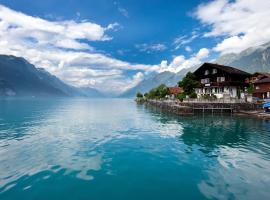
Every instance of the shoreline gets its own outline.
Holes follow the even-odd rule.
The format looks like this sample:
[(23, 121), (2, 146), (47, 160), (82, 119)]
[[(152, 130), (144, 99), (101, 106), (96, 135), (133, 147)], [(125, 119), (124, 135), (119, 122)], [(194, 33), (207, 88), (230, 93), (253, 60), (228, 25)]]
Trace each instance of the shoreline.
[(256, 109), (256, 108), (255, 104), (245, 103), (200, 103), (182, 102), (174, 100), (149, 100), (143, 99), (135, 101), (140, 104), (149, 105), (158, 108), (162, 111), (163, 111), (181, 116), (191, 116), (196, 114), (197, 113), (209, 113), (216, 114), (225, 113), (229, 113), (235, 116), (241, 116), (254, 117), (260, 119), (266, 120), (270, 120), (270, 113), (265, 113), (264, 110), (260, 109)]
[(270, 120), (270, 112), (269, 114), (264, 112), (263, 110), (258, 110), (254, 111), (240, 111), (236, 113), (235, 114), (235, 115), (240, 116), (254, 117), (257, 118), (265, 120)]

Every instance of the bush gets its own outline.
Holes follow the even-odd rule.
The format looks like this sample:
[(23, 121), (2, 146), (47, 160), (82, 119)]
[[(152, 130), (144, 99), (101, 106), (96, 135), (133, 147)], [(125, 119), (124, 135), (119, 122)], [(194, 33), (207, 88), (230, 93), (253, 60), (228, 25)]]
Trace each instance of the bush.
[(216, 95), (212, 95), (206, 94), (202, 96), (203, 99), (210, 100), (216, 100), (217, 98), (217, 96)]
[(254, 91), (254, 87), (251, 83), (247, 89), (247, 93), (249, 94), (252, 94)]
[(180, 93), (176, 95), (176, 98), (180, 100), (181, 101), (183, 101), (186, 97), (187, 96), (183, 93)]
[(197, 98), (197, 94), (194, 92), (190, 94), (189, 97), (192, 98)]
[(143, 96), (139, 91), (136, 95), (137, 98), (143, 98)]
[(147, 98), (148, 98), (148, 93), (144, 93), (144, 97)]

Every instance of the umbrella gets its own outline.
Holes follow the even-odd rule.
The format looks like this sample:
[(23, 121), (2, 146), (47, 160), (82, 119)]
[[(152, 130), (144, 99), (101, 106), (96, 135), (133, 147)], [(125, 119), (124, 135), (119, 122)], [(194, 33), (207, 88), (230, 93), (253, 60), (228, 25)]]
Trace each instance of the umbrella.
[(270, 106), (270, 102), (268, 102), (264, 104), (263, 107), (264, 108), (269, 108)]

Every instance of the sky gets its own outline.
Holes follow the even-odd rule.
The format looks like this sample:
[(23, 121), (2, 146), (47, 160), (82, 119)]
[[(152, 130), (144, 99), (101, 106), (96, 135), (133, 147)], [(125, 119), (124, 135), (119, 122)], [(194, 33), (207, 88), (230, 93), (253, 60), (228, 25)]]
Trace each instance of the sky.
[(44, 68), (67, 83), (79, 87), (92, 87), (104, 92), (118, 94), (133, 87), (151, 74), (166, 71), (177, 72), (184, 68), (188, 68), (206, 61), (211, 61), (221, 55), (229, 53), (237, 53), (250, 47), (263, 44), (270, 41), (270, 0), (151, 0), (25, 0), (0, 0), (0, 54), (22, 56), (37, 67)]

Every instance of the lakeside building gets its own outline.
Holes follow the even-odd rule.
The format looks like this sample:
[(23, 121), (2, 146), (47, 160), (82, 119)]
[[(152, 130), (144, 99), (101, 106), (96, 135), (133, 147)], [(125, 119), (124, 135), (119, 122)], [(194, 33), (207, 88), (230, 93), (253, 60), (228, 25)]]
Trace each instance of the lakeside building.
[(270, 99), (270, 76), (268, 77), (266, 77), (256, 81), (255, 83), (254, 81), (254, 89), (253, 96), (256, 97), (260, 98), (261, 99)]
[(182, 87), (174, 86), (176, 87), (168, 87), (169, 93), (169, 97), (172, 99), (176, 98), (177, 95), (183, 93), (184, 91)]
[(200, 87), (195, 89), (195, 91), (200, 99), (201, 96), (208, 95), (212, 96), (214, 95), (218, 98), (228, 98), (245, 99), (245, 90), (250, 85), (246, 81), (246, 79), (251, 77), (251, 74), (235, 68), (227, 66), (211, 63), (205, 63), (194, 72), (197, 79), (200, 83)]
[(258, 81), (263, 79), (266, 78), (270, 77), (270, 73), (262, 72), (257, 72), (253, 74), (252, 75), (251, 77), (246, 79), (246, 82), (253, 84)]
[(270, 73), (262, 72), (255, 72), (250, 78), (246, 79), (246, 82), (253, 85), (254, 90), (253, 92), (253, 96), (258, 98), (261, 99), (269, 99), (270, 97)]

